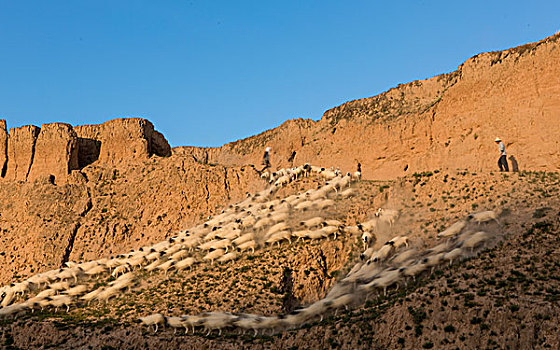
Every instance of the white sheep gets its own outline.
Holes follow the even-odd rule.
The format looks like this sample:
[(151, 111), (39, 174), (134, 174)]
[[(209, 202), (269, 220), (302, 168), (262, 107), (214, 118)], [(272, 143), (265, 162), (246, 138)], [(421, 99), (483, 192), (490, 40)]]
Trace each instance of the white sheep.
[(165, 254), (162, 250), (161, 252), (153, 251), (145, 256), (145, 259), (148, 261), (152, 261), (160, 259)]
[(164, 271), (164, 272), (167, 276), (167, 272), (175, 267), (176, 262), (172, 260), (169, 260), (157, 266), (157, 269)]
[(247, 329), (253, 329), (255, 337), (258, 333), (259, 326), (258, 325), (259, 322), (261, 317), (253, 315), (247, 314), (242, 314), (240, 315), (236, 315), (236, 316), (232, 322), (232, 325), (244, 329), (243, 333), (245, 333), (246, 328)]
[(289, 231), (282, 231), (271, 234), (266, 240), (265, 243), (270, 244), (278, 243), (279, 246), (282, 240), (288, 240), (290, 244), (291, 243), (291, 239), (292, 233)]
[(243, 231), (239, 229), (233, 229), (235, 230), (231, 230), (230, 232), (220, 236), (220, 237), (224, 239), (233, 240), (241, 236), (241, 235)]
[(85, 285), (80, 285), (73, 287), (64, 291), (65, 294), (71, 296), (78, 296), (84, 294), (88, 289), (89, 288)]
[(88, 304), (93, 300), (97, 299), (98, 295), (106, 289), (105, 287), (101, 287), (88, 293), (80, 297), (80, 299), (86, 301)]
[(289, 215), (289, 213), (285, 211), (280, 211), (282, 212), (277, 212), (273, 214), (269, 214), (269, 219), (271, 219), (274, 223), (278, 223), (287, 219), (288, 219)]
[(370, 257), (370, 260), (374, 262), (374, 263), (378, 263), (383, 261), (387, 259), (391, 254), (394, 250), (394, 247), (391, 245), (383, 245), (379, 250)]
[(339, 197), (344, 198), (349, 198), (355, 195), (356, 193), (354, 189), (353, 188), (349, 188), (345, 190), (339, 193), (338, 192)]
[(407, 247), (409, 246), (409, 242), (408, 237), (404, 236), (397, 236), (393, 238), (389, 241), (385, 244), (392, 245), (396, 250), (404, 245)]
[(434, 268), (438, 265), (443, 261), (444, 255), (446, 253), (436, 253), (438, 254), (429, 255), (422, 260), (422, 263), (431, 268), (431, 272), (433, 273)]
[(59, 281), (61, 282), (51, 283), (49, 286), (49, 288), (57, 291), (65, 290), (70, 288), (70, 284), (66, 281)]
[(389, 287), (393, 285), (398, 283), (401, 277), (401, 272), (397, 269), (393, 270), (388, 270), (378, 278), (375, 279), (371, 282), (363, 286), (363, 291), (368, 291), (374, 288), (383, 288), (384, 294), (386, 297), (386, 292)]
[(412, 249), (407, 250), (400, 253), (394, 256), (391, 260), (390, 263), (398, 266), (412, 259), (416, 256), (418, 255), (418, 253), (416, 249), (412, 248)]
[(308, 199), (313, 202), (314, 202), (328, 198), (327, 197), (329, 192), (329, 188), (325, 186), (317, 190), (316, 190), (308, 196)]
[(359, 229), (360, 227), (362, 231), (375, 231), (377, 228), (378, 224), (378, 220), (376, 217), (358, 225)]
[(153, 325), (155, 326), (154, 333), (158, 331), (158, 325), (164, 325), (165, 323), (165, 318), (162, 314), (158, 313), (156, 313), (151, 315), (139, 318), (142, 324), (147, 326), (151, 326)]
[(324, 219), (321, 217), (316, 217), (303, 221), (300, 222), (300, 226), (304, 226), (304, 227), (309, 229), (312, 228), (319, 226), (324, 222)]
[(226, 327), (227, 327), (232, 323), (234, 318), (230, 313), (218, 312), (209, 312), (201, 315), (202, 317), (201, 321), (201, 325), (208, 331), (207, 335), (209, 335), (212, 330), (217, 329), (219, 330), (219, 335), (221, 335), (221, 330)]
[(226, 253), (228, 250), (228, 248), (232, 246), (232, 242), (230, 240), (226, 239), (221, 239), (219, 240), (214, 240), (200, 245), (198, 249), (205, 250), (212, 250), (210, 249), (216, 250), (221, 249), (225, 249)]
[(298, 211), (306, 211), (312, 208), (314, 204), (314, 202), (313, 201), (305, 200), (301, 202), (294, 206), (294, 209)]
[(321, 231), (327, 238), (332, 234), (334, 234), (334, 239), (338, 238), (337, 237), (337, 233), (341, 231), (340, 230), (339, 227), (333, 226), (327, 226), (320, 229), (318, 230)]
[(177, 262), (181, 260), (189, 255), (189, 252), (186, 250), (179, 250), (179, 251), (170, 256), (169, 259)]
[(465, 251), (461, 248), (456, 248), (444, 254), (443, 258), (444, 260), (448, 260), (450, 263), (451, 266), (454, 260), (462, 257), (465, 253)]
[(125, 273), (131, 269), (131, 267), (127, 262), (126, 264), (115, 267), (115, 268), (112, 273), (112, 276), (115, 277)]
[(38, 293), (35, 297), (40, 298), (44, 298), (50, 296), (56, 295), (58, 291), (53, 289), (46, 289)]
[(359, 234), (363, 232), (358, 226), (354, 225), (355, 226), (346, 226), (344, 229), (345, 232), (349, 234), (355, 235)]
[(284, 231), (288, 229), (289, 229), (289, 225), (286, 223), (285, 222), (281, 222), (270, 227), (266, 233), (265, 236), (265, 238), (267, 238), (278, 232)]
[(400, 268), (401, 273), (405, 276), (407, 277), (411, 277), (414, 279), (421, 273), (427, 269), (429, 267), (425, 264), (421, 262), (417, 263)]
[(367, 231), (362, 234), (361, 238), (363, 245), (363, 249), (364, 251), (368, 249), (376, 240), (376, 236), (372, 233)]
[(152, 262), (144, 267), (145, 270), (149, 272), (151, 272), (155, 270), (163, 261), (159, 259), (157, 259)]
[(55, 307), (55, 313), (58, 308), (59, 307), (66, 306), (67, 308), (67, 312), (69, 312), (70, 305), (73, 303), (73, 299), (70, 296), (66, 295), (55, 295), (57, 296), (47, 297), (44, 299), (48, 300), (48, 304)]
[(234, 245), (239, 246), (239, 245), (244, 243), (255, 239), (255, 235), (253, 232), (249, 232), (239, 237), (232, 242)]
[(238, 245), (237, 248), (239, 251), (243, 251), (251, 249), (254, 254), (256, 246), (256, 242), (254, 240), (250, 240), (248, 241), (247, 241)]
[(253, 226), (254, 229), (257, 230), (263, 229), (263, 228), (271, 225), (275, 223), (274, 222), (272, 219), (268, 218), (263, 218), (258, 221)]
[(193, 333), (194, 333), (195, 327), (201, 325), (202, 321), (203, 321), (204, 317), (197, 315), (183, 315), (181, 316), (185, 325), (186, 331), (188, 334), (188, 328), (190, 325), (193, 329)]
[(479, 224), (483, 222), (487, 222), (491, 220), (497, 221), (495, 222), (499, 224), (501, 223), (498, 221), (496, 212), (492, 211), (484, 211), (482, 212), (475, 213), (467, 215), (467, 220), (472, 220), (478, 223)]
[(179, 328), (185, 328), (185, 332), (189, 331), (188, 330), (188, 329), (185, 325), (184, 321), (182, 317), (171, 317), (167, 316), (166, 318), (165, 316), (165, 320), (164, 324), (166, 324), (173, 328), (174, 328), (174, 334), (176, 334), (176, 330)]
[(0, 318), (6, 317), (24, 311), (27, 307), (26, 305), (22, 304), (15, 304), (0, 308)]
[(214, 260), (224, 255), (225, 254), (225, 250), (223, 249), (217, 249), (210, 252), (203, 257), (203, 261), (207, 261), (210, 260), (213, 265)]
[(437, 238), (446, 237), (453, 237), (459, 234), (463, 229), (466, 225), (466, 221), (465, 220), (461, 220), (457, 222), (456, 222), (450, 226), (445, 230), (437, 234)]
[(299, 241), (299, 239), (303, 239), (307, 237), (312, 231), (307, 229), (303, 230), (300, 230), (292, 232), (292, 236), (297, 238)]
[(35, 288), (35, 284), (31, 282), (27, 281), (25, 281), (18, 283), (14, 284), (11, 288), (14, 293), (16, 294), (20, 293), (22, 295), (28, 292), (33, 290)]
[(466, 249), (470, 248), (471, 249), (471, 253), (473, 252), (475, 248), (481, 245), (487, 240), (490, 238), (490, 234), (487, 233), (483, 231), (480, 231), (475, 233), (470, 237), (464, 240), (460, 245), (461, 247)]
[(85, 271), (85, 274), (90, 277), (105, 273), (108, 269), (105, 265), (97, 265)]
[(304, 315), (304, 319), (307, 320), (313, 318), (317, 316), (321, 316), (321, 321), (323, 315), (328, 309), (328, 304), (327, 300), (323, 299), (321, 299), (304, 308), (300, 310), (299, 309), (300, 313)]
[(106, 303), (112, 298), (117, 296), (120, 292), (120, 288), (110, 287), (101, 291), (97, 294), (95, 298), (99, 301), (103, 301)]
[(188, 268), (192, 266), (196, 263), (196, 260), (194, 258), (190, 257), (188, 258), (187, 258), (177, 262), (175, 266), (176, 266), (177, 270), (182, 270)]
[(223, 263), (225, 263), (237, 259), (238, 255), (236, 252), (231, 252), (221, 256), (218, 260), (218, 262)]
[(16, 296), (15, 292), (10, 289), (9, 289), (4, 292), (4, 297), (1, 303), (0, 304), (1, 307), (6, 307), (10, 305), (15, 298)]
[(325, 200), (316, 201), (313, 206), (317, 209), (319, 210), (323, 210), (327, 208), (331, 207), (335, 205), (335, 203), (333, 200), (329, 199), (323, 199)]
[(362, 261), (366, 261), (370, 259), (370, 257), (374, 254), (376, 250), (375, 251), (374, 247), (368, 247), (364, 252), (360, 254), (360, 258)]
[(328, 236), (320, 229), (317, 230), (308, 232), (305, 237), (305, 238), (314, 239), (320, 239), (325, 238)]
[(435, 254), (449, 251), (451, 247), (450, 246), (447, 241), (431, 248), (427, 250), (426, 251), (427, 254)]

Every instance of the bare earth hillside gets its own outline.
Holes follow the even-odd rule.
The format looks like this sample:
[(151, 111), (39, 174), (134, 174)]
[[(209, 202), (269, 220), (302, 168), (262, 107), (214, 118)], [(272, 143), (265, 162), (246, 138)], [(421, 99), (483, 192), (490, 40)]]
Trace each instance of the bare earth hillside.
[(509, 154), (514, 157), (520, 169), (560, 171), (560, 141), (558, 137), (558, 117), (560, 110), (560, 33), (539, 42), (499, 52), (482, 53), (469, 59), (454, 72), (398, 86), (378, 96), (352, 101), (326, 111), (320, 121), (302, 120), (290, 120), (276, 128), (255, 136), (211, 149), (184, 149), (209, 162), (231, 165), (259, 163), (266, 145), (273, 148), (273, 164), (282, 167), (290, 166), (289, 158), (295, 150), (294, 164), (309, 162), (353, 170), (359, 161), (363, 166), (363, 176), (368, 179), (390, 179), (417, 171), (438, 168), (454, 169), (467, 168), (477, 171), (495, 170), (497, 150), (493, 141), (497, 135), (505, 141)]
[[(377, 96), (349, 102), (325, 112), (321, 120), (289, 120), (277, 128), (216, 148), (178, 147), (173, 149), (147, 119), (114, 119), (99, 125), (72, 126), (63, 122), (8, 129), (4, 120), (0, 121), (0, 286), (0, 345), (10, 349), (115, 349), (119, 348), (236, 349), (361, 348), (394, 349), (446, 348), (499, 349), (560, 348), (560, 249), (560, 143), (558, 123), (560, 105), (560, 33), (538, 42), (499, 52), (482, 53), (466, 61), (454, 72), (402, 85)], [(325, 166), (303, 176), (278, 175), (270, 182), (260, 176), (262, 152), (272, 146), (272, 171), (308, 164)], [(373, 233), (372, 251), (379, 252), (394, 237), (407, 236), (409, 247), (395, 247), (387, 260), (360, 259), (363, 232)], [(497, 173), (496, 135), (505, 140), (511, 165), (521, 172)], [(437, 234), (464, 219), (463, 238), (437, 238)], [(139, 323), (139, 318), (161, 313), (166, 320), (157, 330)], [(468, 214), (488, 210), (498, 214), (496, 220), (476, 224)], [(370, 265), (379, 269), (368, 278), (348, 283), (346, 279)], [(48, 271), (69, 276), (47, 277), (48, 282), (27, 284), (21, 282)], [(398, 212), (398, 218), (389, 224), (375, 214), (380, 207)], [(87, 292), (118, 290), (116, 295), (83, 300)], [(467, 239), (483, 230), (484, 242), (468, 249)], [(423, 266), (434, 259), (440, 259), (414, 276), (405, 275), (406, 268)], [(376, 280), (391, 273), (399, 277), (385, 288)], [(321, 217), (319, 225), (307, 231), (303, 221)], [(441, 260), (455, 248), (462, 253), (455, 261)], [(210, 322), (212, 316), (229, 318), (222, 328)], [(414, 254), (407, 264), (392, 262), (403, 254)], [(184, 322), (198, 317), (203, 318), (185, 333)], [(307, 312), (310, 316), (293, 324), (285, 321)], [(363, 173), (347, 182), (359, 162)], [(235, 239), (251, 234), (248, 247)], [(122, 272), (131, 278), (116, 289)], [(253, 320), (259, 324), (257, 328), (238, 325)], [(231, 252), (226, 263), (216, 260)], [(311, 314), (311, 309), (324, 305), (320, 312)], [(63, 282), (56, 294), (52, 284)], [(171, 321), (182, 322), (183, 327), (173, 327)], [(55, 295), (38, 295), (48, 289)], [(216, 219), (231, 214), (228, 221)]]

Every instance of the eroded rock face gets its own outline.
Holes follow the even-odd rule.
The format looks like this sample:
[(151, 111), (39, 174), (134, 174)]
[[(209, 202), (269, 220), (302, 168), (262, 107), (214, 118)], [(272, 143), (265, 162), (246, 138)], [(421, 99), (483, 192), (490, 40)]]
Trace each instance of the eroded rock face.
[(136, 118), (126, 118), (124, 119), (114, 119), (98, 125), (90, 125), (78, 126), (74, 128), (78, 136), (80, 145), (79, 164), (90, 164), (93, 160), (98, 160), (102, 163), (109, 164), (116, 164), (124, 161), (137, 160), (144, 160), (153, 154), (160, 156), (167, 156), (171, 155), (171, 149), (167, 141), (162, 134), (154, 130), (153, 124), (146, 119)]
[(560, 171), (560, 140), (558, 136), (558, 117), (560, 110), (560, 33), (538, 42), (498, 52), (484, 53), (470, 58), (454, 72), (398, 86), (378, 96), (352, 101), (326, 111), (320, 121), (298, 119), (288, 121), (276, 128), (251, 137), (214, 148), (179, 150), (214, 164), (231, 165), (252, 164), (260, 166), (265, 147), (272, 147), (271, 163), (274, 169), (290, 166), (292, 157), (296, 165), (307, 162), (327, 166), (338, 166), (344, 171), (354, 171), (358, 162), (362, 164), (362, 175), (367, 179), (390, 179), (410, 173), (438, 169), (467, 169), (471, 171), (497, 171), (498, 150), (494, 140), (498, 136), (505, 141), (511, 169), (516, 164), (520, 170)]
[(0, 173), (1, 171), (0, 176), (3, 177), (6, 175), (7, 165), (7, 156), (8, 138), (8, 134), (6, 126), (6, 120), (1, 119), (3, 120), (0, 120)]
[(5, 178), (8, 180), (17, 181), (26, 181), (28, 175), (34, 158), (35, 147), (36, 141), (41, 128), (31, 125), (24, 126), (10, 129), (8, 139), (8, 157), (7, 170)]
[(56, 184), (65, 184), (69, 175), (71, 170), (78, 169), (78, 158), (77, 137), (75, 132), (70, 124), (60, 123), (51, 123), (49, 124), (43, 124), (37, 139), (35, 146), (35, 152), (32, 165), (27, 180), (34, 181), (42, 177), (53, 175)]
[(114, 165), (137, 161), (144, 161), (153, 155), (165, 157), (171, 155), (171, 148), (163, 135), (155, 130), (153, 124), (147, 120), (139, 118), (126, 118), (113, 120), (97, 125), (72, 126), (64, 123), (55, 123), (45, 124), (40, 128), (31, 125), (10, 129), (10, 133), (6, 133), (6, 120), (0, 120), (0, 166), (1, 176), (7, 181), (33, 181), (50, 182), (58, 184), (66, 184), (71, 171), (81, 169), (97, 161), (110, 165)]

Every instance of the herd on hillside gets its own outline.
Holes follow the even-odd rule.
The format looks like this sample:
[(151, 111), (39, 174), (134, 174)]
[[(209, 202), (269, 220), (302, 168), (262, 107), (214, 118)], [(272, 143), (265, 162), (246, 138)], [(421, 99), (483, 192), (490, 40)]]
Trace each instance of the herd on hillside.
[[(354, 225), (346, 225), (337, 219), (321, 216), (342, 199), (357, 195), (352, 183), (361, 180), (360, 172), (342, 174), (339, 170), (306, 165), (282, 170), (272, 173), (264, 172), (261, 177), (269, 183), (266, 189), (224, 209), (221, 213), (200, 224), (164, 241), (119, 255), (81, 263), (67, 262), (65, 267), (37, 274), (21, 282), (11, 284), (0, 288), (0, 319), (45, 308), (65, 308), (68, 312), (71, 307), (80, 303), (107, 302), (138, 284), (137, 270), (166, 273), (172, 270), (184, 270), (205, 262), (224, 264), (237, 259), (248, 251), (254, 252), (265, 245), (272, 245), (295, 240), (315, 240), (346, 235), (361, 237), (363, 248), (360, 259), (339, 282), (334, 285), (324, 298), (287, 314), (272, 316), (226, 312), (208, 312), (197, 315), (169, 316), (158, 313), (139, 318), (142, 324), (155, 327), (166, 325), (175, 329), (184, 328), (186, 332), (199, 328), (208, 332), (230, 328), (255, 331), (276, 330), (294, 328), (313, 321), (341, 308), (348, 308), (361, 304), (372, 294), (381, 293), (386, 294), (388, 288), (397, 287), (442, 264), (456, 261), (474, 254), (496, 235), (475, 229), (482, 223), (499, 220), (495, 212), (487, 211), (471, 214), (436, 235), (443, 242), (429, 249), (411, 248), (407, 236), (397, 236), (381, 245), (375, 237), (380, 225), (393, 226), (400, 216), (400, 211), (380, 207), (370, 220)], [(323, 186), (280, 199), (274, 198), (279, 189), (299, 179), (310, 176), (317, 176), (326, 180)], [(111, 282), (94, 289), (96, 280), (107, 277)]]

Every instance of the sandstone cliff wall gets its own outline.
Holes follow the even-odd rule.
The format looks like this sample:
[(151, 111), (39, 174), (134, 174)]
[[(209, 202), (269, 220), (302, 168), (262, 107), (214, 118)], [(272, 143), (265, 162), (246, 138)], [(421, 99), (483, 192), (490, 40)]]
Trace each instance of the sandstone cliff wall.
[[(103, 163), (114, 164), (122, 162), (127, 162), (131, 160), (144, 160), (153, 154), (160, 156), (167, 156), (171, 155), (171, 148), (161, 133), (155, 131), (153, 124), (147, 120), (139, 118), (128, 118), (124, 119), (116, 119), (97, 125), (87, 125), (74, 127), (78, 137), (84, 140), (79, 144), (87, 149), (86, 154), (98, 153), (98, 160)], [(91, 150), (92, 141), (96, 141), (99, 150)]]
[(0, 120), (0, 177), (4, 177), (6, 173), (7, 167), (7, 162), (8, 142), (8, 133), (7, 129), (6, 122), (5, 120)]
[(26, 181), (29, 172), (33, 161), (36, 140), (40, 130), (37, 126), (28, 125), (17, 128), (11, 128), (8, 137), (8, 155), (7, 170), (5, 178), (12, 181)]
[(162, 240), (179, 230), (201, 221), (209, 215), (218, 212), (229, 203), (241, 200), (247, 191), (261, 190), (265, 187), (251, 167), (229, 168), (199, 164), (190, 157), (172, 156), (163, 158), (152, 157), (144, 161), (118, 167), (100, 163), (95, 163), (71, 174), (72, 179), (62, 186), (46, 182), (13, 182), (0, 184), (0, 285), (37, 272), (60, 267), (66, 261), (89, 260), (108, 256)]
[(156, 131), (152, 123), (147, 120), (139, 118), (125, 118), (112, 120), (99, 125), (72, 126), (64, 123), (43, 124), (41, 128), (34, 126), (25, 126), (17, 128), (13, 128), (7, 134), (5, 120), (0, 120), (0, 165), (4, 179), (10, 181), (34, 181), (42, 179), (46, 179), (57, 184), (64, 184), (71, 178), (70, 171), (80, 169), (96, 161), (112, 165), (149, 159), (150, 155), (167, 156), (171, 155), (170, 146), (161, 133)]
[(62, 123), (53, 123), (49, 124), (43, 124), (36, 141), (33, 163), (27, 179), (29, 181), (33, 181), (53, 175), (57, 184), (61, 184), (65, 183), (71, 170), (78, 170), (78, 159), (77, 138), (76, 134), (71, 125)]

